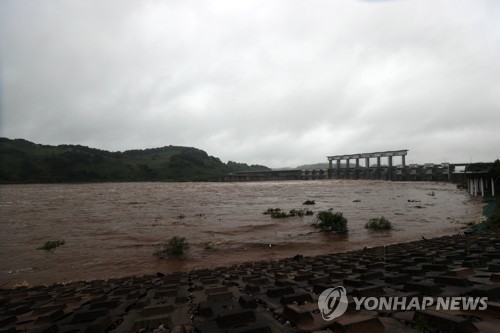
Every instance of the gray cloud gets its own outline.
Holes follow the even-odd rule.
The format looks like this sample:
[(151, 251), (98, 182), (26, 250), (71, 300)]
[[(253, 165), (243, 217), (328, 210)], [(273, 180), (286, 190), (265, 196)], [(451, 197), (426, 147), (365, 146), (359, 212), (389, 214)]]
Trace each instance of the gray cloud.
[(324, 161), (326, 155), (409, 148), (408, 161), (427, 162), (478, 160), (488, 161), (499, 157), (500, 89), (500, 6), (497, 1), (353, 1), (214, 1), (55, 1), (3, 0), (0, 4), (1, 85), (2, 89), (1, 136), (20, 137), (46, 144), (75, 143), (111, 150), (154, 147), (172, 144), (198, 147), (222, 159), (264, 164), (276, 167)]

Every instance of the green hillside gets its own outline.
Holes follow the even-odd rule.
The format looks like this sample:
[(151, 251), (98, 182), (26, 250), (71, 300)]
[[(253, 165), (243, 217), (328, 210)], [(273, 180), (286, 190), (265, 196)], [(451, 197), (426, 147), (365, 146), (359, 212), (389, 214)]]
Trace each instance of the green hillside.
[(137, 181), (216, 181), (228, 173), (236, 171), (246, 171), (271, 170), (264, 166), (231, 162), (225, 163), (201, 150), (189, 147), (173, 146), (141, 150), (130, 150), (122, 152), (111, 152), (78, 145), (62, 145), (54, 146), (37, 144), (21, 139), (0, 138), (0, 183), (45, 183), (80, 182)]

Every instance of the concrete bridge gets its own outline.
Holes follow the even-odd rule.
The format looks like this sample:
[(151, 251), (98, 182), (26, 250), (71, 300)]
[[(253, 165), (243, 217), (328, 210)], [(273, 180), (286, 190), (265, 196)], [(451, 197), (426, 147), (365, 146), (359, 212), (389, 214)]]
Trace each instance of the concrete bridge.
[[(401, 157), (400, 169), (405, 169), (405, 157), (408, 151), (406, 148), (402, 150), (366, 153), (343, 155), (327, 156), (329, 162), (328, 177), (329, 178), (361, 179), (382, 179), (393, 180), (393, 157)], [(372, 166), (369, 161), (374, 157), (376, 160), (376, 165)], [(387, 159), (387, 164), (383, 166), (381, 162), (382, 157)], [(345, 160), (345, 167), (342, 171), (341, 164), (341, 160)], [(335, 177), (333, 171), (333, 161), (336, 161)], [(364, 166), (361, 170), (360, 164), (360, 160), (364, 160)], [(351, 159), (355, 161), (354, 169), (350, 163)]]
[[(466, 184), (471, 194), (475, 195), (489, 193), (495, 193), (495, 184), (500, 177), (498, 174), (468, 171), (469, 165), (477, 165), (482, 163), (442, 163), (438, 164), (432, 163), (406, 165), (406, 156), (409, 150), (403, 149), (400, 150), (327, 156), (329, 164), (328, 169), (315, 169), (301, 170), (297, 169), (235, 172), (225, 176), (223, 181), (263, 181), (296, 180), (339, 179), (366, 179), (412, 181), (448, 181)], [(464, 167), (463, 172), (456, 172), (456, 167)], [(398, 159), (401, 162), (395, 165)]]
[(494, 197), (498, 191), (496, 189), (500, 180), (500, 171), (497, 164), (496, 168), (493, 163), (477, 163), (465, 169), (466, 180), (467, 188), (470, 194), (474, 196), (481, 195), (481, 197), (490, 196)]

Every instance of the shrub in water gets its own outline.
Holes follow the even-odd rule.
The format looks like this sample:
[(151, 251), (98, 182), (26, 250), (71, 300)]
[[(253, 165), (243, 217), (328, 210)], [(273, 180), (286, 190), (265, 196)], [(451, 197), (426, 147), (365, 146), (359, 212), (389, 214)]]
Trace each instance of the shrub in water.
[(160, 256), (180, 256), (184, 255), (189, 248), (189, 244), (184, 237), (173, 236), (169, 241), (164, 244), (157, 247), (154, 254)]
[(298, 217), (303, 217), (305, 214), (304, 210), (298, 209), (300, 210), (294, 209), (293, 209), (289, 211), (289, 216), (291, 217), (300, 216)]
[(365, 226), (365, 228), (376, 230), (388, 230), (392, 229), (392, 225), (391, 222), (384, 217), (382, 216), (383, 217), (370, 219), (368, 223)]
[(282, 211), (281, 208), (269, 208), (262, 214), (267, 215), (271, 215), (279, 213)]
[(315, 224), (312, 224), (316, 227), (321, 229), (325, 231), (333, 231), (342, 234), (348, 233), (347, 224), (347, 219), (344, 217), (342, 212), (336, 212), (334, 213), (330, 210), (327, 211), (322, 211), (318, 213), (317, 212)]
[(277, 218), (300, 217), (313, 215), (313, 213), (311, 210), (299, 209), (293, 209), (288, 212), (284, 211), (280, 208), (269, 208), (262, 214), (269, 215), (273, 218)]
[(61, 241), (57, 240), (58, 241), (47, 241), (43, 246), (38, 248), (38, 250), (50, 250), (58, 247), (65, 244), (65, 241)]
[(277, 211), (271, 214), (272, 219), (273, 218), (285, 218), (290, 217), (290, 215), (283, 211)]
[(313, 200), (307, 200), (302, 204), (305, 205), (315, 205), (315, 201)]

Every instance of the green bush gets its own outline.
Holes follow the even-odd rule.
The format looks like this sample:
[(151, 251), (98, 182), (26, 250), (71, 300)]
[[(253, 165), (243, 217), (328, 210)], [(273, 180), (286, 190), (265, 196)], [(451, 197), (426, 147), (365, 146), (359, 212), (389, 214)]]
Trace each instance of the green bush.
[(155, 250), (154, 254), (161, 257), (166, 256), (176, 256), (176, 257), (184, 255), (189, 248), (189, 244), (184, 237), (173, 236), (170, 240), (163, 244), (158, 246)]
[(305, 205), (315, 205), (315, 201), (313, 200), (307, 200), (302, 204)]
[(297, 217), (310, 216), (314, 214), (311, 210), (301, 209), (293, 209), (288, 212), (284, 211), (280, 208), (269, 208), (262, 214), (269, 215), (273, 218), (283, 218), (294, 217), (299, 216)]
[(297, 216), (302, 217), (305, 215), (305, 211), (300, 209), (299, 210), (295, 209), (293, 209), (289, 211), (289, 216), (293, 217)]
[(43, 246), (38, 248), (38, 250), (50, 250), (58, 247), (65, 244), (65, 241), (61, 241), (57, 240), (58, 241), (47, 241)]
[(324, 231), (332, 231), (336, 232), (340, 234), (344, 234), (348, 232), (347, 223), (347, 219), (344, 217), (342, 212), (337, 212), (333, 213), (331, 209), (327, 211), (322, 211), (317, 213), (315, 222), (313, 225), (318, 228), (322, 229)]
[(278, 213), (279, 213), (283, 210), (280, 208), (269, 208), (262, 214), (267, 215), (272, 215)]
[(287, 213), (283, 211), (277, 211), (279, 212), (275, 212), (271, 214), (271, 218), (287, 218), (291, 216)]
[(368, 223), (366, 223), (365, 228), (371, 229), (374, 230), (388, 230), (392, 229), (392, 226), (391, 222), (384, 217), (383, 216), (379, 218), (374, 218), (370, 219)]

